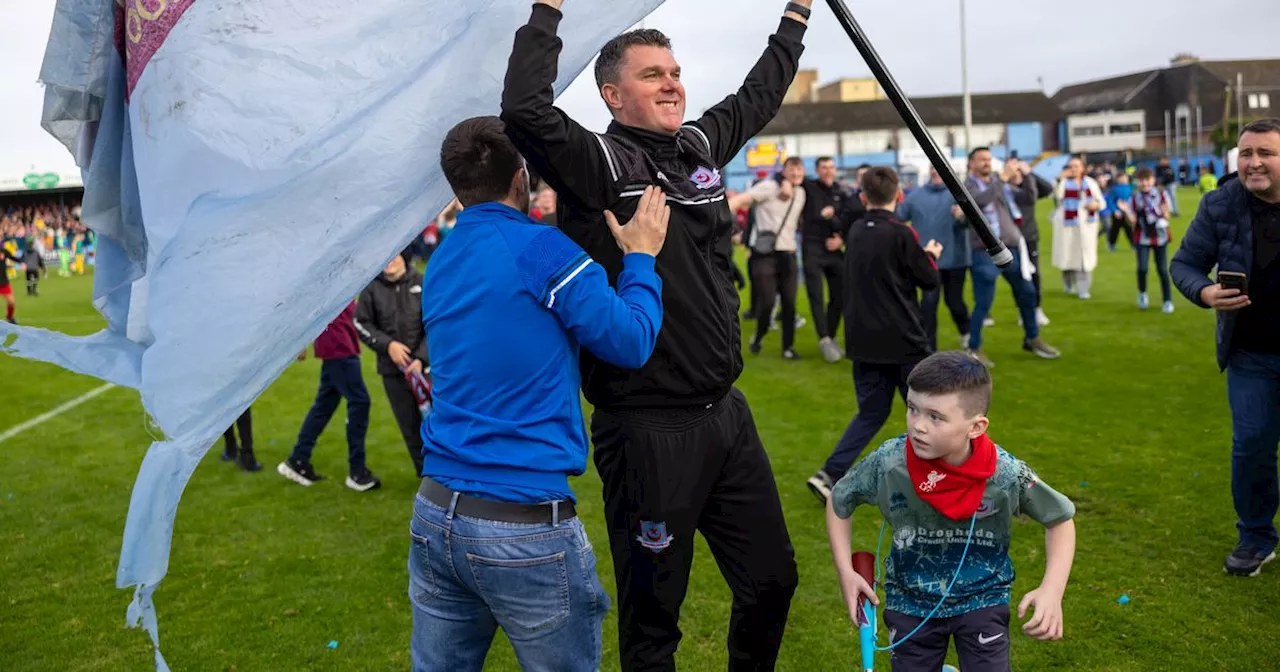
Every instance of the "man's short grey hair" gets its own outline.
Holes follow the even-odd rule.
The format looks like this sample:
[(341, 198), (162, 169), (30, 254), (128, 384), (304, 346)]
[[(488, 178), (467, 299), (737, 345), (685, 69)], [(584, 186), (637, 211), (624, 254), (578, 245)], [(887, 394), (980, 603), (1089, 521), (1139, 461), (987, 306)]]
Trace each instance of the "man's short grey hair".
[(672, 41), (663, 33), (655, 29), (638, 29), (619, 35), (612, 39), (602, 48), (595, 65), (594, 73), (598, 89), (608, 83), (616, 84), (619, 80), (621, 65), (625, 57), (627, 49), (634, 46), (652, 46), (670, 50)]
[(1264, 118), (1247, 123), (1241, 130), (1240, 135), (1242, 136), (1246, 133), (1254, 133), (1258, 134), (1273, 133), (1280, 133), (1280, 118)]

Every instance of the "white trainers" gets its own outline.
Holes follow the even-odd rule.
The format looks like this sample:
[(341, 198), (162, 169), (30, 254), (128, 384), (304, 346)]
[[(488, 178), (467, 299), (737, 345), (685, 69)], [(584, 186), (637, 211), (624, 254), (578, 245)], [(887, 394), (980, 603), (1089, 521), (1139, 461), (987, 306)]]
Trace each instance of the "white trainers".
[(1171, 301), (1165, 301), (1163, 304), (1162, 312), (1166, 314), (1172, 314), (1175, 309), (1174, 303)]
[(1138, 296), (1138, 306), (1140, 310), (1147, 310), (1149, 306), (1149, 300), (1147, 292), (1140, 292)]
[(1047, 326), (1050, 324), (1050, 320), (1044, 312), (1042, 308), (1036, 308), (1036, 320), (1039, 327)]
[(842, 356), (840, 349), (831, 337), (825, 337), (819, 340), (820, 350), (825, 361), (833, 364), (839, 362)]

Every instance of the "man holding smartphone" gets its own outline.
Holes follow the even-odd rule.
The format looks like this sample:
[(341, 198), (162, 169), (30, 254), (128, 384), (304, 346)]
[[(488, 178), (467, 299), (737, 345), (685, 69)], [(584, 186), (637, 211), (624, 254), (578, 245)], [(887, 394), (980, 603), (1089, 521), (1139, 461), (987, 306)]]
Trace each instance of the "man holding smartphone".
[[(1280, 476), (1277, 472), (1277, 452), (1280, 447), (1280, 118), (1256, 120), (1243, 128), (1239, 141), (1238, 176), (1225, 178), (1220, 188), (1205, 197), (1171, 265), (1171, 274), (1180, 291), (1195, 304), (1218, 311), (1217, 356), (1220, 368), (1225, 370), (1233, 424), (1232, 487), (1234, 504), (1238, 517), (1239, 543), (1225, 561), (1225, 571), (1236, 576), (1257, 576), (1263, 564), (1275, 558), (1275, 550), (1280, 539), (1273, 521), (1280, 506)], [(1216, 284), (1206, 276), (1215, 265), (1219, 268)]]

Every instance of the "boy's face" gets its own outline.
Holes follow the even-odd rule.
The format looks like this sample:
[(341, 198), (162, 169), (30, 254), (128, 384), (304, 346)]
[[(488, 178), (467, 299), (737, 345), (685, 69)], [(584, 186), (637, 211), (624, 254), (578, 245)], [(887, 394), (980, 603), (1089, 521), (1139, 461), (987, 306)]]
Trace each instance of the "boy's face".
[(1140, 189), (1145, 192), (1150, 191), (1154, 188), (1155, 184), (1155, 180), (1153, 176), (1149, 178), (1143, 178), (1138, 180), (1137, 183)]
[(962, 407), (959, 393), (953, 393), (936, 395), (909, 390), (907, 398), (907, 427), (915, 455), (924, 460), (942, 459), (952, 464), (961, 464), (968, 456), (969, 442), (986, 431), (989, 422), (985, 415), (980, 414), (970, 417)]

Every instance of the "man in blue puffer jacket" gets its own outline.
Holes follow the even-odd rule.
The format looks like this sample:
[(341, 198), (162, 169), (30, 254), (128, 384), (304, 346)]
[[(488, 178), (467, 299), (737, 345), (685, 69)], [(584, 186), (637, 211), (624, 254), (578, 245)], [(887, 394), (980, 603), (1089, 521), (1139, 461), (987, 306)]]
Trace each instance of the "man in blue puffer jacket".
[[(1239, 170), (1236, 179), (1224, 178), (1221, 187), (1205, 196), (1170, 267), (1179, 290), (1196, 305), (1217, 310), (1217, 361), (1225, 371), (1233, 425), (1232, 494), (1238, 519), (1239, 543), (1225, 561), (1225, 571), (1234, 575), (1255, 576), (1266, 562), (1274, 559), (1279, 536), (1273, 521), (1280, 506), (1280, 476), (1277, 472), (1277, 452), (1280, 447), (1280, 119), (1257, 120), (1245, 126), (1239, 140)], [(1219, 282), (1212, 282), (1206, 275), (1216, 264)], [(1235, 283), (1223, 282), (1234, 273)]]
[(929, 182), (914, 190), (898, 208), (898, 218), (904, 222), (909, 222), (918, 233), (920, 241), (937, 240), (943, 247), (942, 255), (937, 261), (940, 277), (940, 288), (924, 291), (920, 307), (923, 322), (932, 350), (937, 352), (937, 312), (940, 295), (945, 296), (945, 301), (959, 332), (962, 346), (967, 347), (970, 319), (969, 311), (964, 302), (964, 285), (972, 254), (967, 223), (953, 197), (936, 170), (931, 167)]

